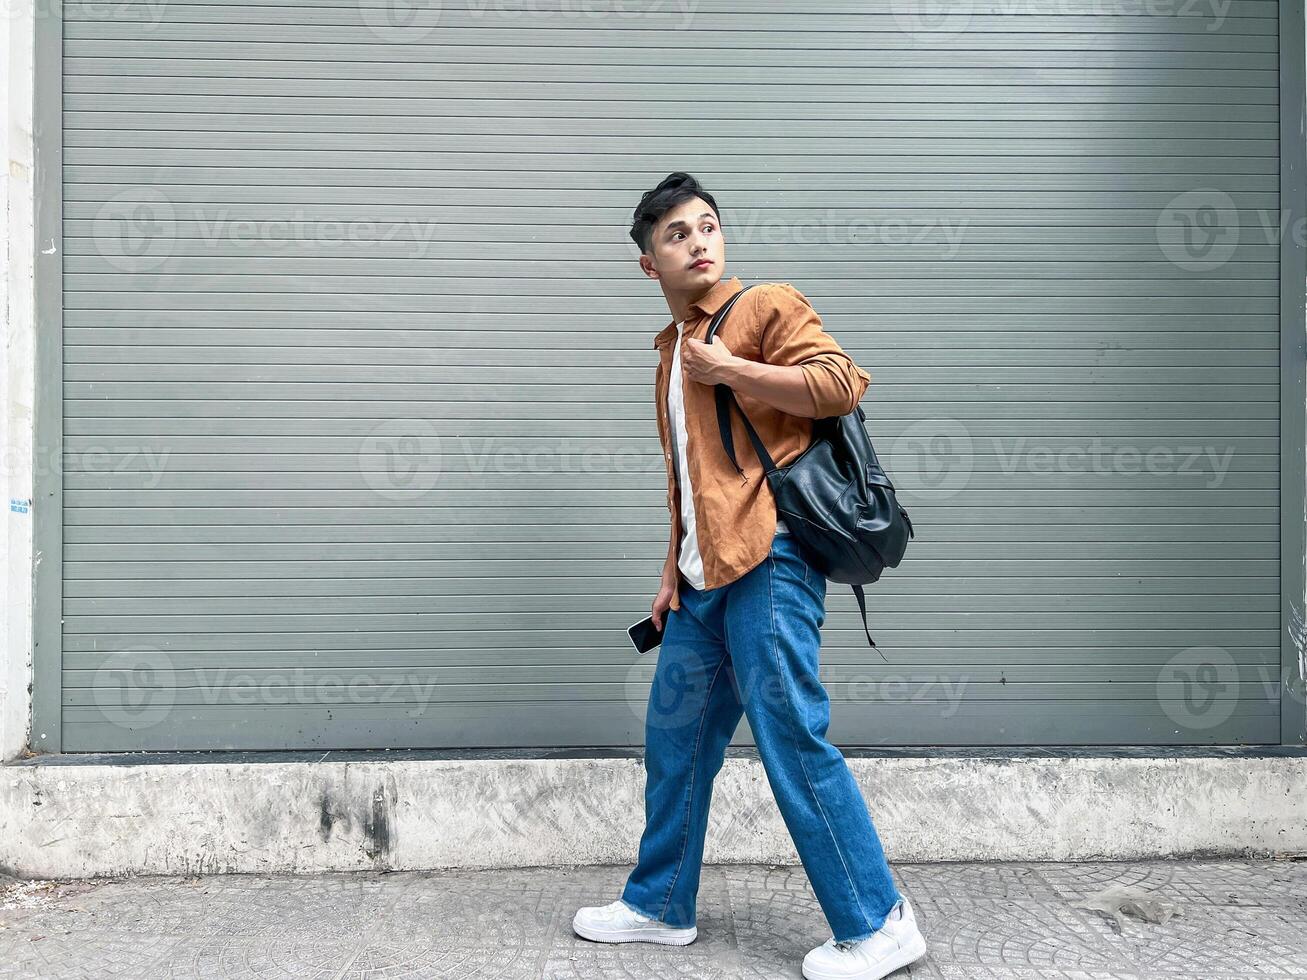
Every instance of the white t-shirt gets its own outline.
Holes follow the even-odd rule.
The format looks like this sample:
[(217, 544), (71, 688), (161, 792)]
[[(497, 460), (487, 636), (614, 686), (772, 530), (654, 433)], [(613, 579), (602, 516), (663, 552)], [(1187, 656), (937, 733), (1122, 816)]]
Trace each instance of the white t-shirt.
[[(705, 584), (702, 561), (697, 538), (697, 524), (687, 460), (680, 447), (685, 447), (688, 438), (685, 420), (681, 360), (681, 345), (684, 321), (676, 324), (678, 333), (674, 351), (668, 388), (668, 408), (671, 424), (672, 447), (680, 493), (680, 508), (682, 535), (678, 557), (678, 566), (691, 585), (697, 589), (703, 589)], [(786, 525), (778, 517), (776, 533), (789, 533)]]

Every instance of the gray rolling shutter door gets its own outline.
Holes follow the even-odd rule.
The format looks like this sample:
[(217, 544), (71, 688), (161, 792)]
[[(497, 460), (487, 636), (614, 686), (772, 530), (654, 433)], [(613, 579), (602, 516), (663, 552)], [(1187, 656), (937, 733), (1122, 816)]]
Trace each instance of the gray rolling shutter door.
[[(624, 230), (638, 193), (673, 168), (698, 173), (724, 202), (730, 271), (745, 279), (795, 282), (874, 380), (865, 403), (874, 438), (920, 529), (907, 563), (871, 591), (872, 628), (893, 666), (867, 651), (848, 589), (831, 585), (823, 663), (841, 743), (1276, 742), (1278, 648), (1277, 251), (1259, 222), (1278, 208), (1276, 5), (1235, 0), (1224, 15), (1110, 16), (1102, 2), (1027, 4), (1025, 17), (979, 2), (964, 33), (917, 37), (889, 4), (705, 3), (604, 18), (448, 2), (397, 28), (381, 6), (316, 3), (67, 6), (65, 33), (65, 552), (63, 740), (65, 749), (639, 744), (650, 661), (633, 665), (621, 631), (645, 612), (667, 543), (662, 471), (650, 398), (662, 298), (637, 272)], [(1208, 659), (1236, 684), (1206, 713), (1193, 702), (1194, 660)], [(1228, 253), (1193, 247), (1192, 229), (1239, 235)]]

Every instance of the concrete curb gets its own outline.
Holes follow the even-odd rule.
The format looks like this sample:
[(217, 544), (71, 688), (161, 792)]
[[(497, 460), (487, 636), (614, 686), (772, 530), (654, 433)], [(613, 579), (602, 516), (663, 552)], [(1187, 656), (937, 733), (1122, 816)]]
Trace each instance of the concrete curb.
[[(643, 820), (644, 766), (639, 758), (581, 758), (135, 763), (30, 760), (0, 768), (0, 869), (25, 877), (70, 878), (131, 874), (298, 873), (634, 863)], [(964, 755), (955, 752), (943, 756), (848, 758), (892, 861), (1066, 861), (1267, 855), (1307, 850), (1307, 755), (1128, 756), (1124, 757)], [(728, 757), (715, 782), (706, 863), (798, 863), (757, 758)]]

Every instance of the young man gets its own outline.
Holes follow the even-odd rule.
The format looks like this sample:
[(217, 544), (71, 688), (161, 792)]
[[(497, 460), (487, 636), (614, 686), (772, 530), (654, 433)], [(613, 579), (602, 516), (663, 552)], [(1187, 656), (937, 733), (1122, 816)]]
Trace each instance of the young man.
[(826, 579), (807, 563), (783, 522), (741, 419), (731, 416), (741, 477), (722, 448), (714, 397), (715, 384), (729, 385), (779, 467), (789, 464), (811, 443), (813, 419), (853, 412), (870, 379), (829, 335), (804, 295), (788, 283), (759, 284), (739, 299), (709, 345), (702, 342), (712, 315), (743, 286), (738, 278), (724, 279), (725, 243), (715, 200), (688, 174), (677, 172), (641, 197), (630, 234), (641, 249), (640, 267), (661, 286), (673, 319), (653, 340), (661, 355), (654, 383), (658, 428), (668, 474), (669, 550), (652, 615), (665, 629), (646, 712), (646, 813), (638, 860), (617, 902), (576, 912), (575, 933), (599, 942), (641, 941), (683, 946), (696, 939), (696, 899), (713, 782), (742, 715), (746, 715), (773, 793), (833, 935), (803, 960), (803, 976), (811, 980), (878, 979), (924, 956), (926, 947), (910, 904), (898, 891), (865, 803), (841, 753), (826, 740), (830, 700), (818, 676), (821, 625), (825, 618)]

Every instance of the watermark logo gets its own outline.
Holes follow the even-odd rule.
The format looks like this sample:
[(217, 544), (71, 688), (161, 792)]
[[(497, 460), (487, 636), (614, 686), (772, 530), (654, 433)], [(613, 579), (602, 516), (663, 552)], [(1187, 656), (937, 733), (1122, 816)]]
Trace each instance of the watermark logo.
[(358, 7), (364, 24), (375, 37), (387, 44), (414, 44), (423, 41), (437, 28), (442, 10), (441, 0), (358, 0)]
[[(651, 653), (630, 666), (627, 671), (624, 686), (624, 694), (628, 705), (637, 716), (641, 715), (640, 707), (644, 706), (644, 720), (647, 728), (662, 730), (673, 730), (697, 723), (703, 713), (704, 700), (707, 693), (707, 677), (702, 670), (692, 671), (684, 660), (659, 657), (656, 661)], [(673, 617), (679, 613), (668, 610), (664, 613), (664, 624), (668, 626), (668, 617)], [(718, 683), (727, 683), (726, 678), (719, 678)]]
[(1234, 202), (1228, 194), (1216, 188), (1206, 187), (1185, 192), (1170, 200), (1155, 224), (1157, 242), (1166, 259), (1179, 268), (1196, 272), (1211, 271), (1225, 264), (1232, 257), (1239, 238), (1238, 217)]
[(176, 217), (172, 202), (156, 187), (140, 187), (123, 191), (107, 200), (98, 210), (92, 225), (92, 232), (97, 250), (112, 267), (124, 272), (135, 273), (148, 272), (161, 266), (171, 255), (174, 247), (176, 228)]
[(1218, 647), (1196, 646), (1185, 649), (1168, 660), (1159, 673), (1156, 685), (1156, 695), (1167, 716), (1182, 728), (1197, 730), (1211, 729), (1226, 722), (1234, 713), (1239, 693), (1239, 676), (1235, 661), (1227, 651)]
[(905, 502), (913, 490), (930, 490), (932, 502), (950, 497), (965, 489), (970, 480), (974, 465), (974, 449), (969, 431), (960, 421), (950, 418), (926, 418), (908, 426), (892, 444), (890, 452), (896, 485), (906, 488)]
[(909, 37), (914, 45), (935, 46), (958, 37), (967, 31), (971, 23), (974, 11), (974, 0), (956, 0), (942, 5), (933, 0), (912, 0), (912, 2), (896, 4), (891, 14), (898, 30)]
[[(867, 216), (857, 209), (827, 207), (821, 213), (814, 210), (780, 216), (774, 209), (754, 208), (732, 212), (731, 224), (721, 229), (730, 241), (742, 245), (797, 246), (819, 246), (830, 248), (884, 246), (890, 248), (912, 247), (914, 255), (945, 261), (955, 258), (965, 244), (970, 219), (942, 213), (910, 218), (892, 217), (882, 213)], [(623, 244), (630, 256), (638, 257), (639, 251), (633, 243)]]
[(151, 32), (161, 24), (169, 4), (166, 0), (35, 0), (29, 3), (22, 0), (6, 0), (0, 8), (8, 19), (31, 17), (36, 20), (56, 19), (68, 22), (90, 22), (130, 24)]
[[(672, 629), (667, 629), (656, 665), (648, 663), (651, 653), (629, 667), (625, 681), (625, 700), (638, 717), (643, 706), (646, 729), (671, 730), (701, 725), (707, 700), (713, 699), (721, 709), (733, 696), (745, 716), (771, 715), (799, 710), (816, 711), (834, 695), (845, 703), (914, 703), (944, 719), (953, 716), (961, 707), (973, 677), (916, 670), (909, 674), (822, 668), (818, 673), (787, 678), (761, 667), (746, 672), (744, 679), (729, 665), (718, 666), (699, 656), (692, 648), (679, 647)], [(665, 614), (674, 618), (680, 611)]]
[(176, 692), (171, 676), (174, 666), (172, 659), (159, 648), (146, 645), (111, 653), (96, 671), (93, 678), (94, 702), (104, 717), (116, 727), (136, 731), (151, 728), (164, 721), (174, 707)]
[(413, 494), (432, 490), (439, 480), (442, 468), (440, 439), (434, 423), (426, 419), (389, 419), (376, 426), (361, 443), (357, 455), (358, 465), (365, 481), (371, 489), (387, 499), (402, 500), (411, 498)]

